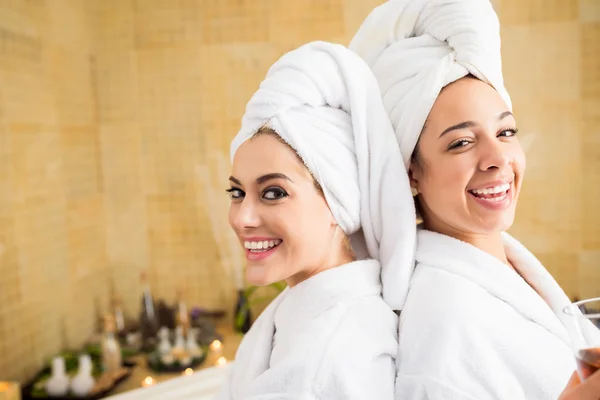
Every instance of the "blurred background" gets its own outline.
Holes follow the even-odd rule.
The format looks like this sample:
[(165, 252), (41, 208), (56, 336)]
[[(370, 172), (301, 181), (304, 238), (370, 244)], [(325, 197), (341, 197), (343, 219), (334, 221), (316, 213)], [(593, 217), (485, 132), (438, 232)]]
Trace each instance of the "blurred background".
[[(227, 225), (229, 154), (229, 141), (236, 134), (245, 105), (272, 63), (285, 52), (314, 39), (347, 44), (367, 14), (380, 0), (0, 0), (0, 380), (28, 381), (56, 352), (82, 346), (98, 328), (100, 318), (119, 304), (127, 318), (138, 319), (144, 288), (170, 305), (182, 300), (190, 307), (231, 317), (242, 282), (243, 259)], [(505, 81), (513, 102), (522, 140), (527, 143), (528, 167), (515, 225), (510, 231), (536, 254), (572, 298), (600, 296), (600, 0), (498, 0), (493, 2), (501, 19)], [(278, 293), (267, 288), (261, 296), (267, 299)]]

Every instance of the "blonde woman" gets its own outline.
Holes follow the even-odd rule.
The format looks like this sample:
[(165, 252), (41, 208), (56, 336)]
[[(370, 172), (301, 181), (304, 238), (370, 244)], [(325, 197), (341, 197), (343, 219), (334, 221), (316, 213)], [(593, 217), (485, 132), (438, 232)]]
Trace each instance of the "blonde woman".
[[(368, 67), (358, 56), (341, 46), (315, 41), (285, 55), (275, 63), (247, 106), (240, 131), (231, 144), (233, 167), (229, 180), (231, 201), (229, 220), (247, 254), (246, 278), (250, 283), (261, 285), (283, 280), (289, 287), (269, 305), (246, 335), (237, 353), (232, 372), (220, 399), (392, 399), (394, 395), (395, 357), (397, 346), (397, 317), (393, 310), (402, 300), (397, 291), (382, 287), (381, 277), (391, 282), (408, 282), (406, 272), (411, 269), (415, 242), (414, 211), (400, 206), (400, 199), (409, 187), (408, 177), (396, 174), (402, 167), (402, 158), (383, 105), (377, 83)], [(412, 228), (405, 232), (396, 221), (412, 219)]]

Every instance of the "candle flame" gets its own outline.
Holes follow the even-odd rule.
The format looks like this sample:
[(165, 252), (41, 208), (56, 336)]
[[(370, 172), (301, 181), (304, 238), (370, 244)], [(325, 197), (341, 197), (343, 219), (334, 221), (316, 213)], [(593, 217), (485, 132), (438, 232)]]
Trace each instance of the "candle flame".
[(153, 385), (155, 382), (154, 378), (150, 376), (148, 376), (143, 380), (142, 385), (144, 387)]

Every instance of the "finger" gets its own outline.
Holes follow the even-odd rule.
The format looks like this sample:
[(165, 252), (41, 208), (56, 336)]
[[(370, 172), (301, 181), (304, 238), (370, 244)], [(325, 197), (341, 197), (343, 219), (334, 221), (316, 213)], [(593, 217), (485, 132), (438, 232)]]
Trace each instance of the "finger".
[(571, 396), (577, 396), (573, 399), (582, 400), (596, 400), (600, 399), (600, 371), (596, 371), (596, 372), (588, 377), (579, 385), (575, 387), (572, 391)]
[(573, 388), (579, 385), (581, 382), (578, 374), (576, 370), (572, 375), (566, 387), (566, 390)]

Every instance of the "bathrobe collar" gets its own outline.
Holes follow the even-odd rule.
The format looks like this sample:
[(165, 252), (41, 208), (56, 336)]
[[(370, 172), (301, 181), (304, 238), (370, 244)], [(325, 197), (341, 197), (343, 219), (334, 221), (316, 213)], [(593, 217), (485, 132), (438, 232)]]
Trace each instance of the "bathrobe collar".
[(273, 339), (276, 329), (279, 334), (290, 332), (343, 301), (347, 302), (358, 298), (381, 293), (380, 268), (379, 262), (375, 260), (360, 260), (324, 271), (298, 284), (292, 288), (287, 288), (274, 300), (269, 304), (256, 321), (240, 346), (234, 363), (245, 366), (234, 370), (236, 386), (232, 390), (235, 398), (241, 398), (255, 379), (268, 370), (273, 346)]
[(540, 325), (569, 345), (571, 344), (567, 330), (569, 324), (568, 317), (563, 314), (563, 309), (571, 302), (554, 279), (534, 255), (515, 239), (506, 233), (501, 234), (508, 259), (517, 272), (493, 256), (467, 243), (449, 236), (422, 229), (418, 233), (418, 243), (416, 257), (417, 262), (455, 274), (472, 281), (486, 290), (492, 295), (512, 306), (518, 312), (531, 321)]

